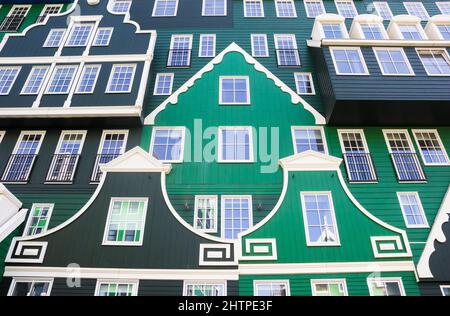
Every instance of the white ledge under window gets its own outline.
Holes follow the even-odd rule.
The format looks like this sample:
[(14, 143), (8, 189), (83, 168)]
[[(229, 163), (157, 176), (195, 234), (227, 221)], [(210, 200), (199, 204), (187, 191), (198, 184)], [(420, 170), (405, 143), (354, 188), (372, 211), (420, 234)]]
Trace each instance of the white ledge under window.
[(363, 26), (372, 26), (377, 27), (380, 32), (383, 39), (388, 39), (388, 35), (385, 28), (383, 24), (383, 18), (377, 15), (371, 14), (361, 14), (354, 18), (350, 29), (349, 36), (352, 39), (361, 39), (370, 40), (364, 33)]
[(339, 25), (341, 34), (343, 39), (348, 39), (349, 37), (345, 24), (345, 17), (335, 14), (323, 14), (316, 17), (313, 28), (311, 38), (315, 41), (319, 41), (329, 37), (327, 37), (324, 29), (324, 25), (328, 25), (332, 24), (335, 25)]
[(446, 40), (440, 31), (439, 32), (438, 26), (442, 26), (444, 25), (449, 27), (450, 29), (450, 15), (436, 15), (432, 17), (431, 17), (428, 22), (424, 29), (427, 36), (430, 40)]
[(422, 38), (422, 40), (426, 40), (427, 36), (423, 29), (421, 25), (421, 20), (418, 16), (404, 15), (398, 15), (393, 17), (387, 29), (388, 34), (390, 39), (395, 40), (407, 40), (402, 33), (401, 26), (411, 26), (416, 27)]

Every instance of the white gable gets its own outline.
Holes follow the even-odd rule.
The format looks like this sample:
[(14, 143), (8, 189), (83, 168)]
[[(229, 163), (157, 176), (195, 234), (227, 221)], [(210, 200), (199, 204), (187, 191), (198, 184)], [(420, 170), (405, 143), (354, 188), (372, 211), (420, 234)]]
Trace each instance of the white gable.
[(280, 160), (280, 164), (283, 169), (290, 171), (313, 171), (334, 170), (338, 170), (341, 163), (342, 159), (310, 150), (304, 152), (287, 157)]

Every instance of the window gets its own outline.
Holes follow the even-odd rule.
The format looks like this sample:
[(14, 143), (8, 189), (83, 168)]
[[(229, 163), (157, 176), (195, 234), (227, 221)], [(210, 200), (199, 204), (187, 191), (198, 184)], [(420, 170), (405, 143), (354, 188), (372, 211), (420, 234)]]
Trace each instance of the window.
[(46, 94), (67, 94), (71, 88), (78, 66), (74, 65), (68, 66), (56, 66), (53, 71), (49, 84), (47, 85)]
[(251, 38), (252, 54), (253, 57), (269, 57), (268, 47), (267, 40), (267, 35), (265, 34), (251, 34)]
[(423, 20), (427, 20), (429, 19), (429, 15), (423, 4), (420, 2), (404, 2), (403, 4), (409, 15), (417, 16)]
[(153, 130), (151, 144), (151, 151), (154, 157), (161, 161), (166, 162), (182, 162), (184, 153), (184, 145), (185, 131), (184, 127), (155, 127)]
[(361, 24), (361, 29), (364, 35), (365, 40), (366, 39), (373, 40), (381, 40), (386, 38), (382, 29), (383, 26), (379, 24)]
[(174, 74), (172, 73), (158, 73), (155, 80), (154, 95), (169, 95), (172, 93), (172, 89)]
[(423, 161), (425, 165), (449, 165), (449, 159), (442, 142), (437, 131), (438, 130), (434, 130), (419, 129), (412, 131), (416, 141), (416, 143), (419, 148)]
[(450, 76), (450, 59), (447, 54), (446, 50), (442, 49), (430, 50), (432, 49), (421, 49), (416, 51), (417, 52), (426, 71), (429, 76)]
[(21, 92), (21, 94), (38, 94), (39, 91), (45, 78), (49, 68), (48, 66), (36, 66), (32, 68), (32, 69)]
[(307, 17), (310, 18), (314, 18), (322, 14), (326, 13), (322, 0), (304, 0), (305, 9), (307, 14)]
[(420, 40), (424, 39), (421, 29), (418, 28), (422, 28), (421, 27), (417, 25), (398, 25), (399, 29), (402, 35), (403, 39), (408, 40)]
[(397, 194), (406, 225), (409, 228), (425, 228), (429, 227), (419, 196), (417, 192), (398, 192)]
[(294, 151), (296, 154), (301, 153), (308, 150), (311, 150), (326, 154), (327, 154), (327, 150), (324, 136), (322, 127), (292, 127), (292, 135), (294, 143)]
[(275, 0), (276, 11), (277, 17), (282, 18), (293, 18), (297, 17), (297, 15), (295, 5), (293, 0)]
[(279, 67), (296, 67), (300, 66), (300, 59), (296, 40), (295, 35), (291, 34), (275, 34), (274, 37), (275, 41), (275, 45), (277, 56), (277, 62)]
[(450, 25), (443, 24), (441, 25), (437, 25), (437, 27), (442, 37), (442, 39), (446, 40), (450, 40)]
[(93, 171), (91, 179), (92, 182), (96, 182), (100, 181), (101, 173), (100, 166), (109, 162), (123, 154), (125, 150), (127, 141), (128, 134), (128, 130), (105, 130), (103, 132)]
[(95, 292), (95, 296), (137, 296), (138, 286), (138, 281), (124, 281), (116, 280), (118, 281), (110, 280), (97, 280), (96, 288)]
[(252, 205), (252, 200), (251, 196), (222, 196), (222, 203), (221, 207), (222, 215), (222, 237), (226, 239), (237, 239), (239, 233), (243, 232), (253, 226)]
[(202, 15), (205, 16), (226, 16), (227, 14), (227, 1), (225, 0), (203, 0)]
[(195, 196), (195, 203), (194, 224), (194, 228), (201, 231), (206, 232), (217, 232), (217, 215), (218, 209), (217, 202), (217, 196)]
[(76, 23), (72, 26), (71, 31), (66, 46), (73, 47), (86, 46), (92, 31), (94, 27), (94, 23)]
[(136, 246), (142, 245), (143, 241), (144, 230), (147, 208), (148, 198), (112, 198), (110, 204), (103, 242), (103, 245), (113, 245)]
[(244, 16), (247, 17), (264, 17), (264, 12), (263, 1), (261, 0), (243, 0), (244, 2)]
[(31, 5), (14, 5), (11, 9), (8, 14), (4, 19), (0, 26), (0, 32), (13, 32), (18, 31), (28, 12), (31, 7)]
[(360, 49), (361, 48), (357, 48), (334, 47), (330, 49), (334, 64), (335, 69), (337, 75), (368, 75), (369, 73)]
[(377, 181), (377, 177), (371, 156), (368, 148), (363, 130), (338, 130), (339, 139), (344, 158), (348, 177), (350, 182), (357, 182), (364, 183)]
[(318, 279), (316, 280), (311, 280), (312, 292), (313, 296), (348, 296), (347, 290), (346, 283), (345, 279), (328, 280), (322, 279)]
[(127, 93), (131, 92), (133, 82), (136, 69), (136, 64), (117, 64), (113, 65), (106, 92), (109, 93)]
[(222, 282), (212, 281), (185, 281), (183, 288), (183, 296), (226, 296), (226, 281)]
[(333, 246), (340, 245), (339, 238), (333, 205), (330, 192), (318, 193), (301, 192), (302, 208), (308, 246)]
[(45, 131), (23, 131), (21, 133), (6, 167), (6, 168), (2, 177), (2, 181), (9, 182), (27, 182), (36, 157), (38, 155), (43, 139), (45, 135)]
[(167, 67), (189, 67), (190, 65), (191, 54), (192, 44), (192, 35), (173, 35), (171, 40), (170, 51), (169, 51)]
[(440, 286), (441, 290), (443, 296), (450, 296), (450, 286), (449, 286), (444, 285)]
[(13, 278), (8, 294), (8, 296), (50, 296), (53, 280), (51, 279), (31, 279), (17, 278)]
[(0, 95), (8, 95), (20, 71), (21, 67), (0, 67)]
[(154, 6), (152, 16), (154, 17), (177, 16), (178, 0), (156, 0)]
[(323, 23), (322, 26), (325, 38), (330, 39), (340, 39), (344, 38), (344, 32), (343, 32), (341, 23)]
[(252, 131), (251, 127), (219, 127), (219, 162), (253, 162), (253, 156)]
[(447, 2), (436, 2), (436, 4), (438, 7), (441, 13), (446, 15), (450, 15), (450, 1), (445, 1)]
[(43, 22), (48, 15), (58, 14), (60, 11), (62, 7), (62, 5), (46, 5), (41, 12), (36, 21), (36, 23), (38, 23)]
[(220, 97), (219, 104), (250, 104), (249, 78), (246, 76), (226, 77), (220, 76)]
[(49, 223), (54, 206), (54, 204), (33, 204), (24, 230), (24, 236), (30, 236), (42, 233), (46, 231)]
[(85, 65), (82, 72), (76, 91), (76, 93), (82, 94), (93, 93), (95, 88), (96, 83), (99, 73), (100, 73), (101, 65)]
[(85, 139), (87, 131), (63, 131), (61, 135), (47, 175), (46, 182), (72, 182)]
[(120, 14), (129, 12), (129, 10), (131, 6), (131, 0), (112, 0), (112, 5), (111, 10), (113, 13), (117, 13)]
[(315, 91), (314, 87), (311, 73), (294, 73), (294, 75), (296, 86), (297, 93), (301, 95), (314, 95)]
[(415, 75), (404, 52), (403, 48), (373, 48), (374, 52), (383, 75)]
[(214, 34), (201, 34), (200, 36), (200, 40), (199, 57), (214, 57), (216, 54), (216, 35)]
[(254, 296), (290, 296), (290, 289), (289, 280), (254, 280)]
[(63, 37), (66, 31), (66, 29), (51, 29), (48, 35), (44, 44), (44, 47), (59, 47), (61, 43)]
[(353, 18), (358, 14), (354, 4), (353, 0), (335, 0), (335, 3), (339, 14), (344, 17), (347, 18)]
[(401, 182), (409, 182), (426, 181), (426, 179), (419, 161), (414, 149), (410, 138), (406, 130), (383, 130), (384, 137), (397, 175), (398, 180)]
[(94, 39), (93, 46), (107, 46), (109, 45), (113, 30), (113, 28), (98, 28)]
[(374, 1), (373, 4), (376, 11), (376, 14), (383, 18), (385, 20), (391, 20), (393, 16), (393, 15), (388, 3), (384, 1)]
[(403, 286), (401, 278), (368, 278), (367, 283), (368, 281), (369, 291), (371, 296), (403, 296), (405, 295)]

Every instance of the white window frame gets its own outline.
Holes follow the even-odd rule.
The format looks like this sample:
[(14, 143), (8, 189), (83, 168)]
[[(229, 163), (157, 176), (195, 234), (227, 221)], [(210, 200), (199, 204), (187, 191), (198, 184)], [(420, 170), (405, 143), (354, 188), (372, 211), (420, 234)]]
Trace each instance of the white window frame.
[[(369, 71), (366, 64), (365, 60), (360, 47), (349, 47), (339, 46), (329, 47), (333, 63), (336, 74), (336, 75), (355, 76), (366, 76), (370, 75)], [(335, 58), (334, 53), (335, 50), (353, 50), (357, 51), (364, 69), (364, 73), (343, 73), (339, 72)]]
[(450, 285), (440, 285), (440, 289), (442, 294), (442, 296), (446, 296), (444, 290), (445, 289), (449, 289), (450, 291)]
[(428, 69), (425, 65), (422, 59), (421, 52), (437, 52), (441, 53), (443, 57), (447, 62), (450, 67), (450, 57), (446, 49), (442, 48), (425, 48), (427, 49), (420, 48), (416, 48), (416, 52), (428, 76), (445, 77), (446, 77), (450, 76), (450, 74), (433, 74), (429, 73)]
[(306, 0), (302, 1), (304, 2), (305, 11), (307, 15), (308, 18), (317, 18), (315, 17), (310, 15), (310, 13), (308, 9), (307, 3), (316, 2), (320, 2), (322, 9), (323, 13), (321, 14), (326, 14), (326, 10), (325, 8), (322, 0)]
[[(294, 0), (273, 0), (275, 1), (276, 17), (279, 18), (296, 18), (298, 17), (296, 9)], [(293, 10), (294, 15), (292, 16), (280, 16), (279, 13), (278, 2), (280, 1), (289, 1)]]
[(364, 148), (365, 153), (367, 153), (369, 154), (370, 152), (363, 129), (338, 129), (337, 131), (338, 133), (339, 141), (341, 148), (342, 153), (347, 153), (347, 151), (345, 149), (344, 142), (343, 144), (342, 134), (351, 133), (357, 133), (361, 135), (362, 140)]
[(258, 286), (261, 285), (270, 285), (274, 284), (281, 285), (285, 285), (286, 289), (286, 296), (291, 296), (290, 287), (290, 283), (289, 279), (277, 279), (271, 280), (273, 279), (268, 279), (266, 280), (254, 280), (253, 283), (253, 296), (260, 296), (258, 292)]
[(401, 296), (405, 296), (405, 292), (403, 284), (402, 279), (401, 277), (382, 277), (378, 278), (368, 277), (367, 279), (367, 283), (370, 295), (370, 296), (374, 296), (374, 294), (371, 286), (373, 282), (396, 282), (398, 283)]
[[(308, 72), (295, 72), (294, 74), (294, 78), (296, 86), (296, 90), (297, 94), (302, 95), (315, 95), (315, 89), (313, 81), (312, 73)], [(300, 92), (300, 91), (297, 78), (298, 75), (305, 75), (309, 77), (309, 81), (311, 85), (311, 92), (309, 93), (304, 93)]]
[(63, 6), (63, 4), (46, 4), (41, 11), (39, 15), (40, 16), (41, 16), (46, 12), (47, 8), (52, 7), (58, 8), (59, 10), (59, 11), (55, 13), (47, 14), (46, 16), (59, 14), (60, 13)]
[[(340, 240), (340, 236), (338, 228), (338, 224), (336, 220), (336, 216), (335, 211), (334, 204), (331, 191), (301, 191), (300, 196), (303, 218), (306, 240), (307, 246), (316, 247), (332, 247), (341, 246)], [(306, 210), (304, 195), (327, 195), (329, 200), (332, 218), (334, 222), (335, 227), (336, 241), (334, 242), (315, 242), (310, 240)]]
[[(31, 209), (30, 213), (28, 214), (28, 218), (22, 235), (25, 236), (36, 236), (41, 234), (47, 231), (52, 214), (54, 207), (54, 203), (33, 203)], [(33, 216), (33, 214), (36, 208), (38, 208), (39, 207), (48, 207), (49, 209), (47, 217), (47, 221), (46, 224), (41, 233), (37, 234), (28, 235), (27, 232), (30, 227)]]
[(227, 281), (225, 280), (184, 280), (183, 283), (183, 296), (187, 296), (187, 289), (189, 285), (211, 285), (213, 286), (218, 285), (223, 286), (223, 296), (227, 296)]
[[(279, 66), (287, 68), (301, 67), (302, 61), (301, 63), (300, 54), (298, 47), (296, 36), (295, 34), (274, 34), (274, 39), (276, 54), (276, 61)], [(280, 38), (281, 37), (290, 37), (292, 41), (293, 47), (290, 49), (296, 51), (295, 56), (296, 62), (299, 64), (293, 65), (279, 65), (280, 58), (278, 54), (278, 50), (288, 50), (286, 49), (280, 49), (279, 46), (278, 38)]]
[[(349, 19), (353, 19), (354, 17), (358, 15), (358, 12), (355, 5), (353, 0), (334, 0), (336, 8), (337, 8), (338, 14), (344, 17)], [(350, 3), (353, 9), (354, 16), (352, 17), (346, 17), (342, 14), (341, 9), (338, 4), (340, 2), (345, 2)]]
[[(386, 1), (373, 1), (373, 5), (375, 9), (377, 15), (380, 17), (384, 20), (391, 20), (394, 16), (388, 2)], [(381, 15), (379, 7), (378, 6), (380, 5), (386, 5), (387, 13), (388, 11), (390, 16), (389, 18), (385, 18)]]
[[(409, 15), (416, 16), (422, 19), (422, 21), (428, 20), (430, 17), (429, 13), (428, 12), (422, 2), (417, 1), (415, 2), (403, 2), (403, 5), (406, 10), (407, 11)], [(411, 5), (418, 5), (422, 7), (424, 14), (425, 12), (426, 17), (425, 19), (419, 16), (412, 13), (411, 7), (408, 6)]]
[[(130, 8), (131, 8), (132, 2), (132, 0), (117, 0), (119, 1), (113, 0), (109, 0), (108, 7), (110, 11), (114, 14), (124, 14), (128, 13)], [(113, 10), (115, 2), (129, 2), (129, 6), (127, 11), (125, 12), (118, 12)]]
[(138, 296), (139, 280), (121, 279), (97, 279), (96, 283), (95, 292), (95, 296), (99, 296), (100, 292), (101, 285), (104, 284), (123, 284), (132, 285), (132, 291), (131, 296)]
[[(375, 56), (380, 70), (383, 76), (415, 76), (415, 75), (414, 71), (406, 54), (403, 48), (395, 47), (372, 47)], [(395, 51), (400, 51), (406, 64), (408, 68), (409, 72), (408, 74), (393, 74), (385, 73), (385, 70), (384, 70), (380, 59), (377, 53), (377, 52), (382, 50)]]
[[(397, 192), (397, 196), (398, 200), (402, 213), (406, 227), (409, 228), (413, 229), (418, 228), (429, 228), (429, 226), (427, 218), (418, 192), (407, 192), (401, 191), (403, 192)], [(417, 201), (418, 201), (418, 206), (420, 211), (420, 215), (422, 216), (424, 223), (422, 224), (409, 224), (406, 215), (405, 211), (404, 206), (401, 201), (401, 196), (404, 195), (413, 195), (415, 196)]]
[[(26, 10), (25, 14), (24, 14), (21, 22), (17, 29), (12, 31), (8, 31), (6, 30), (1, 32), (18, 32), (20, 29), (28, 14), (29, 13), (32, 6), (33, 5), (13, 5), (8, 13), (5, 18), (11, 17), (14, 12), (15, 9), (20, 8), (26, 8)], [(3, 20), (2, 22), (0, 24), (3, 24)]]
[[(22, 95), (38, 95), (43, 88), (46, 78), (48, 77), (50, 66), (42, 65), (44, 66), (34, 66), (32, 67), (24, 85), (20, 93)], [(25, 92), (25, 88), (29, 85), (30, 81), (31, 81), (32, 73), (34, 69), (46, 69), (46, 71), (43, 78), (37, 91), (33, 93), (28, 92), (28, 93)]]
[(239, 238), (235, 239), (227, 239), (225, 236), (225, 199), (238, 199), (236, 198), (244, 199), (248, 199), (249, 201), (249, 225), (248, 229), (242, 231), (240, 234), (250, 229), (254, 226), (253, 205), (253, 200), (252, 195), (222, 195), (221, 198), (221, 210), (220, 208), (221, 216), (221, 237), (226, 240), (229, 241), (235, 240), (239, 240)]
[[(244, 17), (249, 18), (261, 18), (265, 17), (264, 8), (264, 1), (262, 0), (243, 0), (244, 13)], [(246, 3), (249, 1), (259, 2), (260, 3), (261, 11), (261, 15), (259, 16), (249, 16), (247, 12), (247, 10)]]
[[(222, 105), (248, 105), (251, 103), (250, 96), (250, 85), (249, 76), (220, 76), (219, 79), (219, 104)], [(232, 102), (224, 102), (222, 98), (222, 81), (225, 79), (242, 79), (246, 80), (247, 92), (247, 102), (240, 102), (236, 103)]]
[(206, 14), (205, 9), (206, 11), (206, 1), (209, 1), (207, 0), (202, 0), (202, 16), (207, 16), (211, 17), (218, 16), (227, 16), (227, 9), (228, 11), (227, 4), (227, 0), (221, 0), (224, 4), (224, 13), (222, 14)]
[[(153, 95), (159, 95), (157, 96), (164, 95), (170, 95), (172, 94), (174, 78), (174, 73), (157, 73), (157, 75), (155, 79), (155, 81)], [(167, 76), (171, 77), (170, 91), (166, 94), (167, 93), (158, 93), (157, 90), (159, 82), (159, 78), (162, 76)]]
[[(70, 29), (69, 33), (66, 40), (64, 44), (65, 47), (84, 47), (88, 46), (90, 42), (90, 38), (92, 38), (96, 33), (96, 25), (95, 21), (80, 21), (73, 23), (73, 24)], [(84, 44), (69, 44), (70, 40), (73, 35), (76, 26), (82, 25), (84, 24), (91, 25), (91, 30), (88, 37), (86, 39), (86, 43)]]
[[(80, 65), (76, 65), (70, 64), (72, 65), (66, 65), (62, 64), (54, 67), (51, 74), (50, 78), (47, 83), (45, 91), (45, 94), (52, 95), (60, 95), (69, 94), (75, 80), (79, 66)], [(50, 87), (53, 80), (56, 75), (57, 70), (61, 68), (71, 68), (75, 69), (73, 76), (68, 86), (68, 87), (67, 91), (59, 92), (49, 92)]]
[(158, 2), (162, 1), (166, 1), (164, 0), (155, 0), (152, 12), (152, 17), (157, 17), (155, 18), (162, 17), (173, 17), (177, 16), (177, 15), (179, 0), (175, 0), (176, 2), (175, 8), (174, 10), (174, 14), (172, 15), (156, 15), (156, 10)]
[[(134, 79), (136, 74), (137, 64), (113, 64), (112, 66), (110, 75), (108, 81), (107, 87), (105, 92), (107, 93), (116, 94), (116, 93), (120, 94), (125, 93), (129, 93), (132, 91), (134, 84)], [(111, 85), (113, 78), (114, 72), (116, 68), (117, 67), (132, 67), (133, 69), (132, 76), (130, 80), (130, 85), (127, 91), (112, 91), (111, 89)]]
[[(445, 12), (445, 10), (442, 9), (441, 5), (443, 5), (447, 4), (449, 7), (450, 9), (450, 1), (441, 1), (439, 2), (435, 2), (436, 5), (441, 13), (441, 14), (445, 14), (444, 10)], [(449, 12), (450, 14), (450, 10), (449, 8)]]
[[(328, 21), (322, 20), (324, 21), (318, 21), (318, 23), (320, 23), (321, 30), (322, 32), (322, 36), (320, 36), (324, 39), (332, 39), (330, 40), (337, 39), (345, 39), (349, 38), (348, 32), (346, 26), (344, 22), (336, 21)], [(341, 38), (330, 38), (326, 37), (324, 27), (324, 25), (339, 25), (339, 26), (342, 36)]]
[[(190, 68), (192, 63), (192, 53), (193, 35), (191, 34), (174, 34), (171, 36), (170, 49), (166, 67), (173, 68)], [(169, 61), (173, 62), (173, 55), (170, 51), (174, 50), (175, 43), (175, 39), (179, 38), (183, 38), (184, 37), (188, 37), (189, 39), (189, 47), (185, 49), (188, 50), (188, 64), (186, 65), (170, 65), (169, 67)]]
[[(383, 24), (375, 21), (363, 21), (359, 22), (355, 21), (354, 23), (359, 26), (358, 27), (354, 29), (359, 29), (359, 30), (355, 32), (360, 32), (359, 36), (361, 39), (372, 40), (384, 40), (389, 38), (388, 34)], [(380, 39), (368, 39), (365, 34), (363, 29), (363, 25), (377, 26), (379, 29), (382, 36), (382, 38)], [(350, 34), (350, 37), (353, 37), (352, 34)]]
[[(48, 34), (44, 43), (43, 47), (50, 48), (57, 48), (61, 46), (64, 40), (65, 35), (67, 31), (67, 29), (63, 28), (53, 28), (55, 29), (51, 29)], [(53, 32), (61, 32), (61, 31), (63, 32), (59, 41), (58, 45), (52, 46), (54, 45), (49, 45), (49, 43), (51, 36)]]
[[(412, 133), (415, 140), (415, 142), (419, 151), (422, 161), (425, 166), (446, 166), (450, 165), (450, 160), (448, 154), (440, 137), (439, 133), (437, 129), (412, 129)], [(427, 163), (424, 156), (418, 140), (417, 137), (416, 133), (431, 133), (435, 134), (437, 140), (445, 158), (447, 162), (445, 163)]]
[(5, 133), (5, 131), (0, 131), (0, 145), (4, 137)]
[[(183, 126), (156, 126), (158, 127), (154, 127), (153, 126), (149, 153), (153, 156), (154, 143), (156, 135), (156, 131), (161, 130), (172, 130), (181, 131), (182, 135), (182, 138), (180, 151), (180, 155), (179, 159), (175, 160), (157, 160), (166, 163), (182, 163), (184, 159), (184, 154), (186, 139), (186, 128)], [(156, 156), (155, 159), (157, 159)]]
[[(253, 138), (253, 130), (252, 126), (219, 126), (218, 129), (219, 136), (218, 139), (218, 162), (221, 163), (254, 163), (254, 156), (253, 149), (254, 151)], [(224, 154), (222, 150), (223, 141), (222, 132), (225, 128), (230, 130), (235, 129), (245, 129), (248, 131), (249, 135), (249, 160), (225, 160), (224, 158)]]
[(41, 138), (39, 144), (36, 149), (36, 153), (34, 154), (38, 155), (45, 136), (46, 135), (46, 131), (44, 130), (22, 130), (18, 138), (13, 151), (13, 154), (17, 154), (17, 149), (18, 151), (21, 141), (23, 140), (23, 136), (29, 134), (37, 135), (41, 135)]
[(34, 284), (35, 283), (49, 283), (48, 290), (45, 296), (50, 296), (51, 294), (54, 279), (52, 278), (39, 278), (19, 277), (14, 277), (11, 282), (11, 284), (9, 288), (7, 296), (12, 296), (16, 285), (16, 283), (30, 283)]
[[(102, 68), (101, 64), (85, 64), (83, 67), (81, 75), (79, 78), (76, 88), (75, 93), (78, 94), (93, 94), (95, 90), (97, 81)], [(92, 91), (88, 92), (83, 92), (79, 91), (83, 77), (84, 77), (86, 69), (86, 67), (94, 67), (98, 69), (98, 71), (92, 85)]]
[[(336, 279), (311, 279), (311, 288), (312, 296), (318, 296), (317, 293), (315, 285), (320, 284), (327, 284), (328, 286), (331, 284), (335, 284), (337, 283), (342, 285), (344, 296), (348, 296), (348, 291), (347, 287), (346, 280), (345, 278), (340, 278)], [(331, 295), (326, 295), (329, 296)]]
[[(203, 58), (212, 58), (216, 56), (216, 34), (200, 34), (199, 39), (199, 52), (198, 57)], [(210, 56), (206, 56), (202, 55), (202, 45), (204, 45), (203, 38), (205, 37), (213, 37), (213, 46), (212, 55)]]
[(297, 150), (297, 146), (295, 134), (295, 131), (301, 129), (305, 129), (318, 130), (320, 131), (323, 142), (324, 148), (324, 154), (328, 155), (329, 154), (328, 149), (327, 142), (326, 140), (323, 126), (291, 126), (291, 136), (293, 145), (294, 153), (297, 154), (298, 154)]
[[(392, 29), (393, 29), (393, 25), (397, 26), (398, 32), (400, 38), (399, 39), (410, 41), (415, 41), (419, 40), (419, 41), (428, 39), (427, 35), (424, 30), (421, 24), (419, 23), (408, 23), (400, 22), (402, 23), (395, 22), (391, 22), (390, 27), (388, 27), (388, 32), (390, 32), (390, 39), (396, 39), (397, 36), (394, 33)], [(401, 29), (402, 26), (411, 26), (416, 27), (417, 31), (421, 36), (421, 39), (405, 39), (403, 33)]]
[(389, 143), (387, 136), (388, 133), (403, 133), (406, 135), (406, 139), (410, 148), (412, 153), (416, 153), (416, 151), (410, 136), (407, 129), (383, 129), (382, 131), (389, 153), (392, 154), (393, 152)]
[(111, 134), (124, 134), (124, 145), (122, 149), (120, 154), (122, 154), (125, 152), (128, 138), (129, 132), (129, 130), (103, 130), (97, 153), (98, 154), (102, 154), (102, 151), (104, 147), (104, 143), (106, 138), (106, 135)]
[[(109, 46), (112, 37), (113, 31), (114, 33), (114, 28), (112, 27), (98, 27), (95, 33), (94, 38), (92, 45), (94, 47), (104, 47)], [(102, 30), (110, 30), (110, 35), (106, 44), (96, 44), (97, 38), (99, 36), (99, 32)]]
[[(143, 245), (144, 236), (145, 234), (146, 218), (149, 204), (148, 206), (149, 199), (146, 197), (111, 197), (108, 209), (107, 217), (105, 226), (103, 238), (102, 245), (111, 246), (134, 246), (139, 247)], [(124, 241), (110, 241), (106, 238), (108, 238), (108, 233), (111, 220), (114, 202), (118, 202), (117, 201), (121, 202), (125, 201), (132, 202), (143, 202), (144, 204), (143, 216), (142, 227), (141, 231), (142, 231), (141, 237), (138, 242)]]
[[(196, 230), (199, 231), (207, 233), (216, 233), (218, 229), (218, 218), (219, 214), (218, 203), (218, 196), (216, 195), (195, 195), (194, 210), (194, 225), (193, 225)], [(214, 217), (214, 228), (206, 229), (196, 228), (197, 224), (198, 216), (197, 212), (198, 204), (200, 199), (213, 199), (214, 201), (215, 212)]]
[(12, 81), (10, 86), (9, 87), (7, 92), (1, 93), (0, 94), (1, 95), (9, 95), (15, 83), (20, 72), (22, 67), (20, 66), (8, 66), (4, 65), (6, 66), (0, 66), (0, 69), (17, 69), (17, 73), (15, 75), (13, 80)]
[(80, 143), (79, 156), (82, 152), (87, 133), (87, 130), (62, 130), (60, 135), (58, 143), (56, 148), (54, 154), (59, 154), (63, 140), (64, 140), (64, 136), (68, 134), (78, 134), (82, 135), (82, 139)]
[[(269, 57), (269, 52), (268, 45), (267, 34), (251, 34), (251, 40), (252, 56), (256, 58), (262, 58)], [(256, 56), (255, 51), (255, 49), (253, 39), (255, 37), (264, 37), (265, 47), (265, 51), (264, 55), (258, 56)]]

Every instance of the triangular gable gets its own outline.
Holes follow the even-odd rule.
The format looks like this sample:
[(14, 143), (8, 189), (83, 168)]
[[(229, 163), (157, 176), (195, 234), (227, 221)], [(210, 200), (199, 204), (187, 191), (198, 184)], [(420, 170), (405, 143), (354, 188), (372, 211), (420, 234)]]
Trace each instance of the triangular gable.
[(284, 92), (289, 94), (291, 97), (291, 102), (294, 104), (300, 104), (315, 117), (315, 124), (325, 124), (326, 122), (325, 118), (316, 110), (288, 86), (284, 83), (265, 67), (243, 49), (234, 42), (225, 49), (207, 64), (177, 90), (146, 117), (145, 120), (145, 125), (153, 125), (158, 114), (165, 109), (168, 104), (177, 104), (179, 95), (185, 92), (194, 85), (195, 81), (203, 76), (204, 73), (211, 71), (214, 67), (214, 65), (221, 63), (225, 55), (230, 52), (237, 52), (243, 55), (247, 63), (253, 65), (256, 70), (264, 73), (268, 78), (273, 80), (275, 84)]
[(333, 170), (338, 170), (341, 163), (342, 159), (314, 151), (310, 150), (297, 154), (279, 160), (280, 165), (287, 171), (310, 171)]
[(171, 164), (164, 164), (159, 161), (150, 154), (142, 149), (143, 148), (137, 146), (117, 158), (106, 164), (101, 166), (101, 170), (104, 172), (160, 172), (169, 173), (171, 169)]

